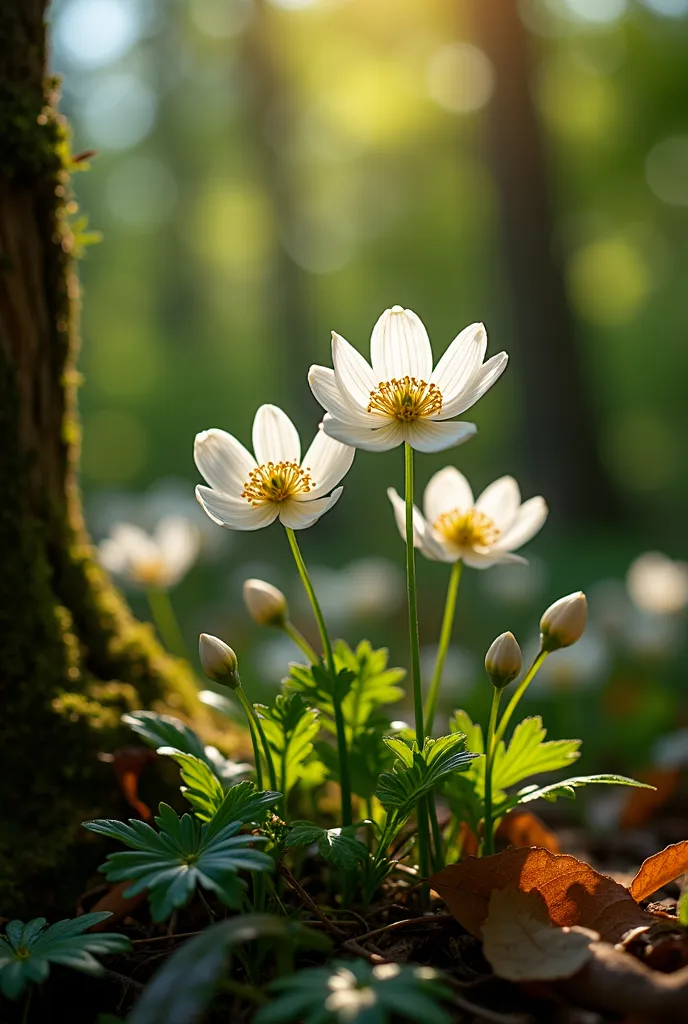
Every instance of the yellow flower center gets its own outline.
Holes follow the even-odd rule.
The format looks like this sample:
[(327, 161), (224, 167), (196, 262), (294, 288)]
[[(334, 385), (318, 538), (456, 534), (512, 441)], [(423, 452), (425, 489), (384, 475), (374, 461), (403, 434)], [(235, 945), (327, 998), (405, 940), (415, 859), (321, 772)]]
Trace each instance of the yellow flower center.
[(442, 410), (442, 394), (435, 384), (429, 384), (422, 380), (407, 376), (400, 379), (395, 378), (386, 382), (380, 382), (377, 388), (370, 392), (370, 400), (367, 408), (367, 412), (377, 412), (404, 422), (412, 422), (422, 417), (435, 416)]
[(491, 518), (475, 508), (464, 512), (457, 509), (442, 514), (434, 524), (434, 529), (444, 537), (449, 542), (459, 547), (487, 548), (494, 544), (500, 534), (500, 530)]
[(278, 503), (301, 493), (308, 493), (314, 486), (308, 471), (295, 462), (268, 462), (251, 471), (241, 496), (255, 507), (271, 502)]
[(142, 586), (148, 587), (153, 586), (164, 586), (167, 581), (167, 572), (165, 562), (160, 558), (149, 558), (140, 560), (134, 563), (131, 568), (131, 576), (132, 580)]

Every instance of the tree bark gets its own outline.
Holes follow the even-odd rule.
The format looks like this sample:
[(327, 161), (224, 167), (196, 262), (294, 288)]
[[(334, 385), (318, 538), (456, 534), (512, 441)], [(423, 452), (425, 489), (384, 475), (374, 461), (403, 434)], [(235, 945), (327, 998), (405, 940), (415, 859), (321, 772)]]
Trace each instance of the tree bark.
[(595, 415), (582, 371), (581, 355), (564, 286), (561, 254), (555, 245), (546, 153), (532, 96), (531, 65), (528, 36), (519, 16), (517, 0), (475, 0), (473, 11), (478, 39), (495, 70), (495, 89), (488, 111), (489, 156), (500, 199), (504, 255), (513, 296), (512, 304), (523, 384), (524, 405), (523, 444), (536, 487), (547, 480), (548, 496), (558, 521), (580, 524), (610, 520), (619, 505), (600, 460), (595, 427)]
[(189, 667), (163, 653), (149, 625), (138, 624), (99, 566), (83, 524), (77, 480), (79, 426), (76, 408), (79, 293), (75, 269), (75, 240), (70, 224), (75, 208), (70, 191), (70, 173), (76, 165), (69, 151), (69, 128), (57, 112), (56, 82), (46, 78), (45, 2), (41, 0), (5, 0), (0, 7), (0, 488), (0, 771), (0, 915), (57, 910), (73, 899), (86, 877), (77, 877), (74, 850), (82, 818), (113, 808), (111, 769), (98, 760), (98, 752), (117, 741), (122, 711), (158, 702), (191, 714), (195, 705), (195, 687)]

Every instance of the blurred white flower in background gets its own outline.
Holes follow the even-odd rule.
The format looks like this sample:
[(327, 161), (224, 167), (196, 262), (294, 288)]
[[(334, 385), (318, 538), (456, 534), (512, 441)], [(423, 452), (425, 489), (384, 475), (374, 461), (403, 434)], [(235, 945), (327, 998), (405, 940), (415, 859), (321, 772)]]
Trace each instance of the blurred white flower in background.
[(507, 605), (527, 605), (533, 602), (544, 592), (549, 580), (549, 574), (545, 560), (537, 557), (530, 557), (527, 564), (495, 565), (489, 573), (481, 574), (479, 578), (480, 587), (487, 597)]
[(673, 560), (659, 552), (646, 552), (635, 559), (629, 568), (626, 579), (627, 588), (633, 602), (640, 610), (656, 615), (672, 615), (684, 610), (688, 604), (688, 564)]
[(287, 635), (279, 634), (263, 642), (253, 650), (253, 660), (255, 669), (260, 678), (265, 682), (278, 684), (288, 673), (289, 663), (294, 662), (304, 664), (304, 656), (296, 644)]
[(168, 516), (160, 520), (153, 534), (149, 534), (138, 526), (127, 523), (119, 523), (114, 526), (109, 537), (102, 542), (98, 549), (101, 564), (109, 571), (135, 586), (166, 589), (177, 583), (197, 560), (200, 546), (199, 530), (182, 516)]
[[(526, 698), (541, 695), (544, 691), (561, 692), (590, 689), (603, 685), (607, 680), (610, 658), (609, 648), (603, 637), (593, 626), (589, 626), (577, 642), (571, 646), (556, 650), (546, 659), (526, 692)], [(536, 650), (536, 645), (532, 645), (531, 653)]]
[[(339, 570), (323, 566), (314, 566), (311, 570), (311, 576), (324, 613), (327, 619), (339, 628), (352, 621), (387, 618), (399, 609), (405, 598), (404, 571), (393, 562), (381, 557), (370, 557), (356, 560)], [(305, 615), (310, 607), (307, 597), (295, 579), (295, 606)]]
[(651, 762), (655, 766), (669, 769), (688, 766), (688, 728), (684, 728), (660, 737), (652, 747)]
[[(478, 679), (484, 680), (484, 670), (474, 654), (458, 646), (453, 645), (448, 648), (444, 665), (441, 701), (445, 701), (447, 705), (460, 706), (461, 701), (474, 687)], [(430, 680), (434, 672), (438, 650), (437, 645), (427, 645), (422, 647), (420, 652), (421, 664), (421, 677), (425, 680)]]

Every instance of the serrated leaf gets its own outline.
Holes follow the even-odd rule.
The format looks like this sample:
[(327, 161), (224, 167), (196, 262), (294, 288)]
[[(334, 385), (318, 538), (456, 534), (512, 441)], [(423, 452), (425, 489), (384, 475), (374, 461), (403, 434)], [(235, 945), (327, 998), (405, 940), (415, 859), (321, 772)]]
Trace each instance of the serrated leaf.
[(394, 808), (400, 818), (408, 816), (420, 799), (434, 788), (449, 775), (466, 770), (477, 755), (464, 750), (464, 736), (460, 732), (437, 739), (426, 739), (421, 753), (415, 741), (409, 743), (395, 738), (386, 738), (385, 742), (399, 757), (391, 772), (382, 774), (376, 795), (385, 808)]
[(354, 737), (368, 722), (372, 714), (376, 709), (395, 703), (403, 698), (405, 692), (397, 685), (405, 678), (406, 672), (403, 668), (388, 668), (389, 651), (385, 648), (374, 650), (369, 641), (364, 640), (359, 643), (354, 651), (342, 640), (338, 640), (334, 649), (335, 663), (338, 669), (348, 670), (352, 677), (350, 688), (342, 703), (342, 708), (345, 721)]
[(533, 785), (524, 788), (514, 795), (509, 797), (494, 809), (493, 818), (501, 817), (506, 811), (519, 804), (529, 803), (539, 799), (544, 799), (553, 802), (562, 797), (574, 800), (576, 795), (575, 790), (592, 784), (602, 784), (609, 785), (616, 784), (639, 788), (654, 788), (646, 784), (623, 776), (612, 774), (600, 774), (588, 776), (574, 777), (541, 787)]
[(49, 976), (50, 964), (60, 964), (93, 975), (103, 972), (101, 966), (92, 954), (110, 954), (128, 952), (132, 945), (126, 936), (104, 932), (85, 934), (88, 929), (112, 916), (109, 912), (93, 912), (74, 919), (67, 919), (46, 927), (46, 919), (38, 918), (26, 923), (16, 920), (7, 923), (6, 937), (0, 936), (0, 992), (14, 1000), (30, 982), (42, 982)]
[(310, 708), (300, 693), (281, 693), (276, 696), (273, 706), (256, 705), (256, 709), (263, 719), (263, 730), (273, 753), (281, 792), (288, 798), (289, 792), (298, 779), (301, 768), (313, 753), (313, 742), (319, 730), (318, 712)]
[(121, 721), (127, 725), (149, 745), (157, 751), (160, 748), (172, 748), (205, 761), (224, 786), (230, 785), (253, 770), (250, 764), (238, 763), (226, 758), (214, 747), (204, 745), (194, 730), (178, 719), (171, 716), (149, 711), (137, 711), (122, 715)]
[(187, 1024), (191, 1021), (199, 1020), (210, 1003), (221, 980), (228, 972), (228, 958), (234, 949), (260, 939), (273, 940), (274, 945), (308, 949), (325, 954), (331, 949), (331, 943), (326, 936), (298, 922), (271, 915), (245, 914), (215, 924), (186, 942), (173, 953), (146, 986), (143, 994), (129, 1017), (129, 1024)]
[(516, 727), (506, 749), (503, 743), (498, 744), (495, 752), (493, 772), (493, 786), (495, 790), (504, 790), (533, 775), (566, 767), (579, 757), (580, 740), (562, 740), (545, 742), (546, 732), (539, 715), (522, 720)]
[(180, 766), (181, 774), (184, 784), (180, 789), (193, 808), (196, 815), (201, 821), (209, 821), (221, 805), (225, 795), (223, 787), (212, 769), (205, 760), (171, 747), (159, 747), (157, 753), (169, 757)]
[(239, 821), (244, 824), (252, 823), (261, 825), (265, 820), (267, 812), (279, 802), (282, 796), (281, 792), (271, 791), (258, 791), (254, 784), (248, 781), (244, 781), (229, 789), (225, 795), (222, 803), (207, 826), (207, 835), (211, 836), (228, 824), (233, 821)]
[(296, 825), (288, 835), (285, 846), (289, 848), (316, 843), (323, 858), (336, 864), (346, 870), (353, 870), (359, 862), (365, 862), (368, 858), (368, 851), (365, 845), (354, 836), (358, 826), (352, 825), (339, 828), (324, 829), (312, 822), (301, 822)]

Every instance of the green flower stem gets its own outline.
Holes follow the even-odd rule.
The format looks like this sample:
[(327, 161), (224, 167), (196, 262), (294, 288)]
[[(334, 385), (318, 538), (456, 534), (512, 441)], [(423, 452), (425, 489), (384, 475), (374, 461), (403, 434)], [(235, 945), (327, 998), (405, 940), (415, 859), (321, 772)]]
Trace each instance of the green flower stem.
[[(414, 494), (414, 453), (412, 447), (405, 441), (405, 462), (406, 562), (409, 634), (416, 735), (416, 739), (419, 749), (423, 749), (425, 738), (422, 689), (421, 682), (415, 557), (413, 522)], [(421, 801), (417, 808), (419, 869), (424, 879), (429, 876), (429, 838), (427, 801)]]
[(289, 620), (281, 627), (284, 633), (299, 647), (311, 664), (317, 664), (319, 659), (317, 655), (306, 639), (296, 627)]
[(435, 871), (439, 871), (444, 866), (443, 855), (444, 857), (442, 839), (439, 827), (434, 797), (434, 793), (431, 791), (425, 799), (431, 830), (433, 846), (433, 863)]
[(337, 676), (332, 648), (323, 614), (318, 601), (294, 532), (291, 528), (285, 528), (294, 559), (303, 584), (312, 606), (318, 627), (328, 670), (332, 680), (334, 713), (340, 778), (341, 798), (341, 813), (343, 826), (351, 825), (353, 820), (346, 731), (341, 702), (336, 694)]
[(492, 772), (496, 743), (495, 730), (501, 694), (501, 689), (494, 688), (494, 691), (486, 739), (485, 750), (486, 763), (485, 769), (484, 820), (482, 850), (482, 855), (489, 855), (494, 853), (494, 823), (492, 817)]
[[(270, 785), (273, 791), (277, 791), (277, 783), (274, 765), (270, 748), (259, 717), (252, 704), (249, 700), (242, 686), (238, 686), (236, 692), (248, 718), (260, 738), (260, 740), (268, 770)], [(254, 748), (254, 753), (258, 762), (260, 759), (257, 744)], [(260, 784), (258, 788), (263, 788)]]
[(444, 666), (451, 638), (454, 623), (458, 591), (462, 573), (463, 564), (459, 559), (452, 566), (448, 587), (437, 655), (432, 679), (425, 707), (425, 724), (428, 734), (432, 733), (436, 708)]
[(168, 591), (160, 587), (152, 587), (147, 588), (146, 594), (153, 619), (158, 633), (162, 642), (170, 653), (186, 660), (190, 660), (188, 652)]
[(247, 702), (243, 689), (239, 688), (238, 693), (241, 704), (245, 711), (253, 749), (254, 758), (256, 773), (256, 780), (258, 789), (263, 790), (263, 782), (262, 761), (259, 744), (259, 739), (254, 724), (253, 716), (250, 711), (246, 707)]
[(503, 737), (515, 709), (524, 693), (544, 661), (548, 653), (547, 651), (540, 651), (534, 660), (531, 666), (511, 698), (503, 714), (495, 734), (495, 746)]

